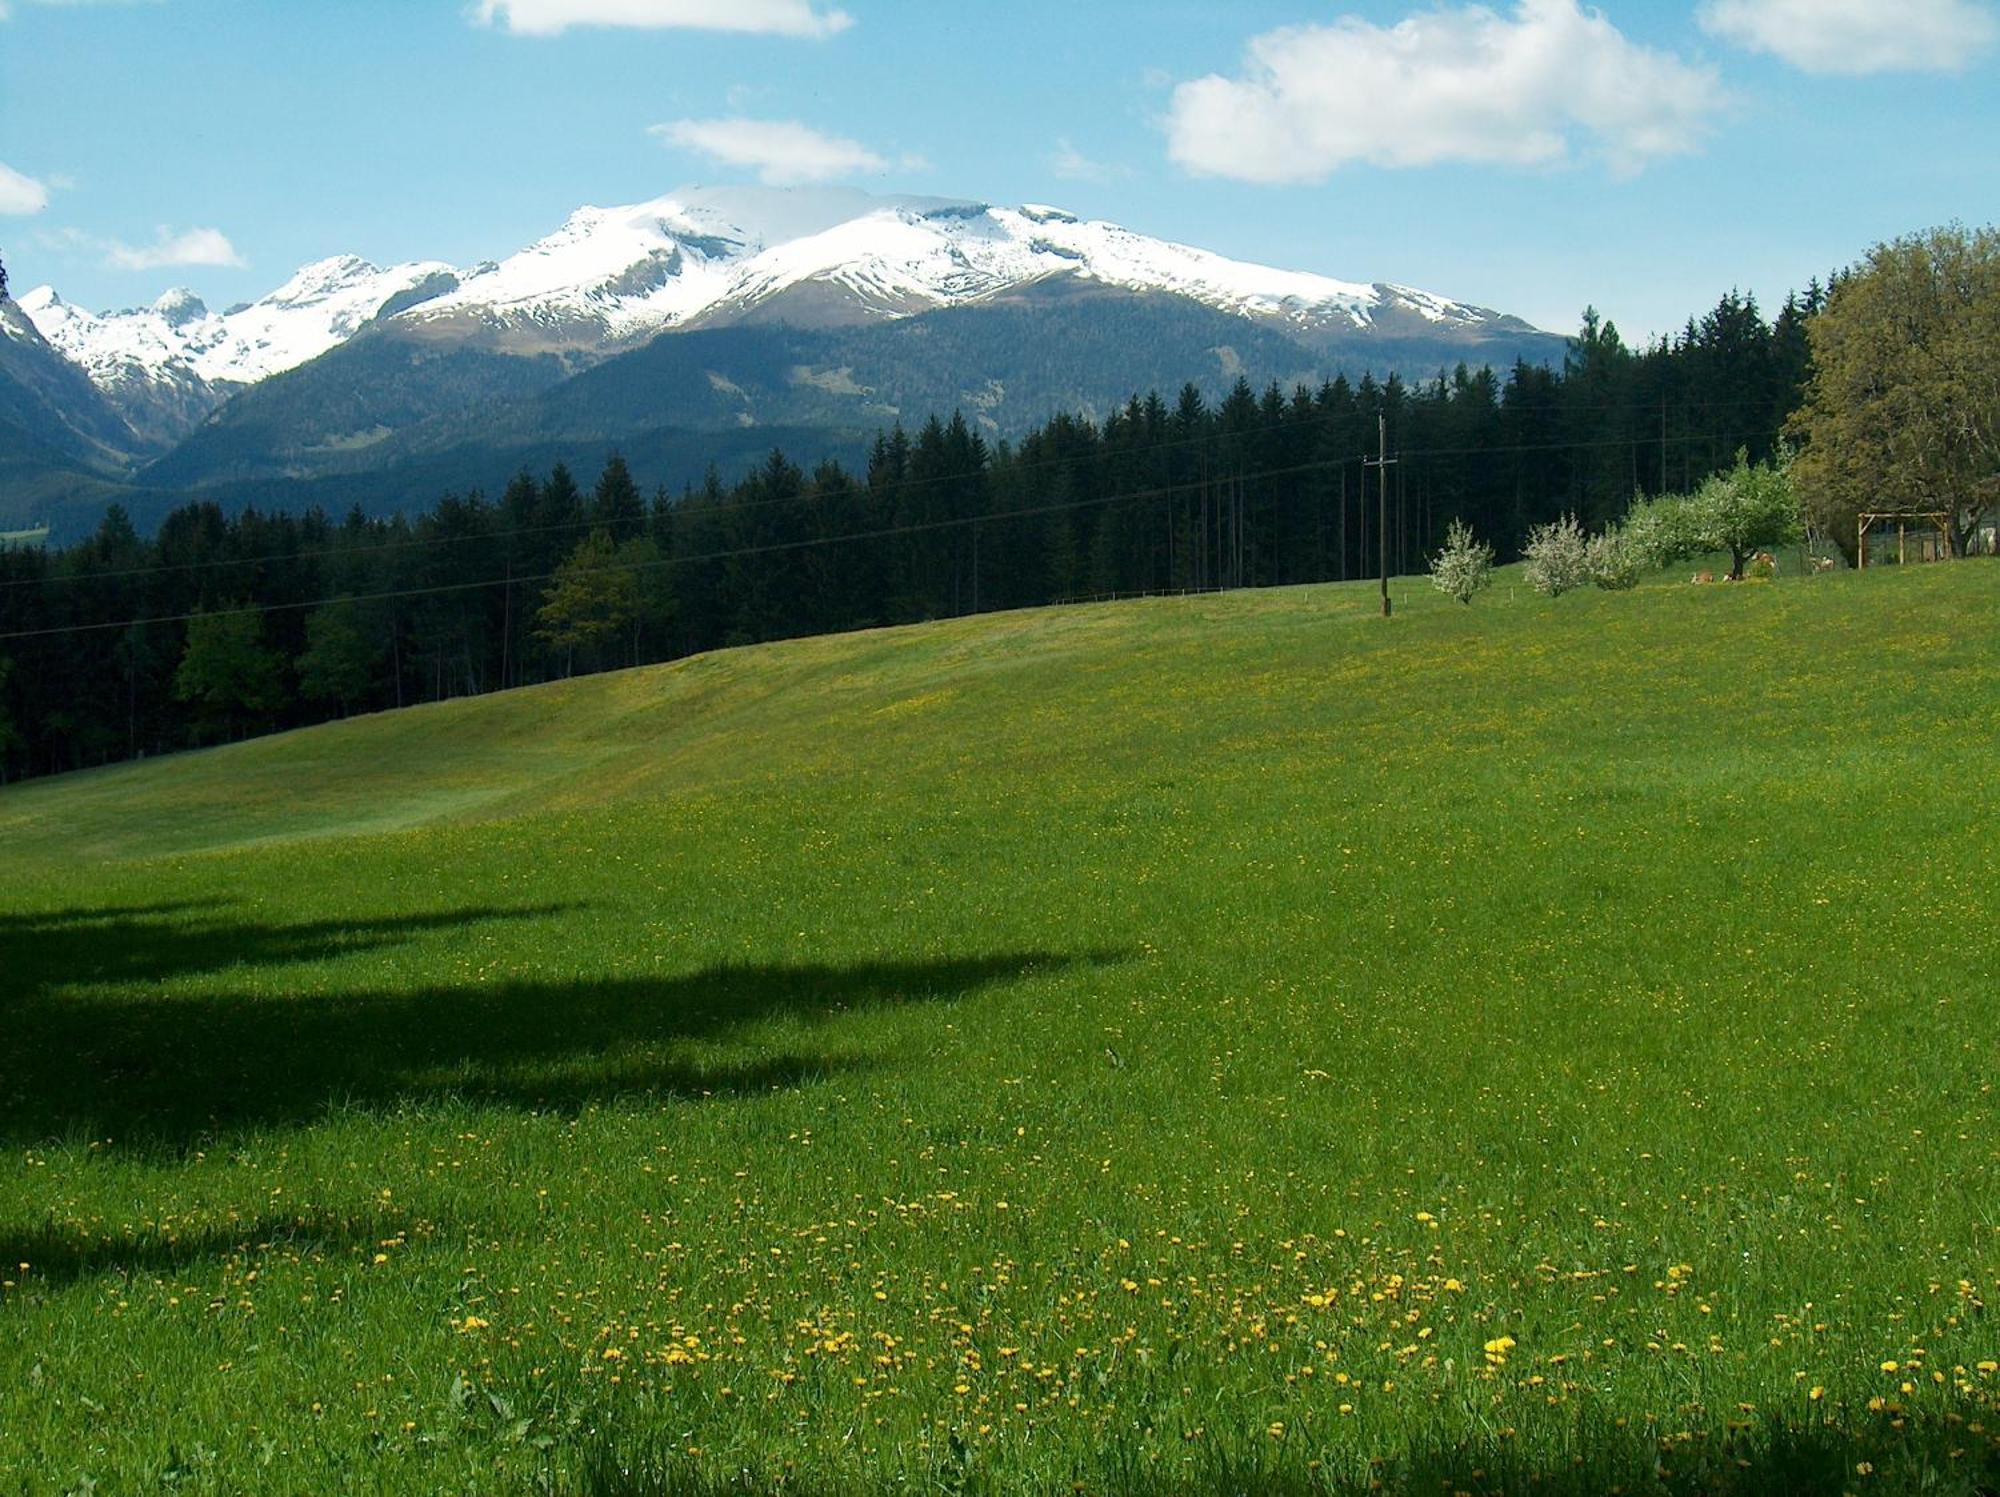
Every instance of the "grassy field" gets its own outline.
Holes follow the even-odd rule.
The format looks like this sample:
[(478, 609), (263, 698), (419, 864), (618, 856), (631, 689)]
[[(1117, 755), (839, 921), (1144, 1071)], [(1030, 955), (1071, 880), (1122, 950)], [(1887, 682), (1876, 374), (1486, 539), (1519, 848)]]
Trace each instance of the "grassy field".
[(2000, 1477), (2000, 568), (1969, 564), (1776, 583), (1535, 599), (1510, 581), (1468, 610), (1413, 589), (1388, 627), (1359, 586), (1067, 609), (747, 650), (0, 791), (0, 1492), (916, 1491), (1994, 1491)]

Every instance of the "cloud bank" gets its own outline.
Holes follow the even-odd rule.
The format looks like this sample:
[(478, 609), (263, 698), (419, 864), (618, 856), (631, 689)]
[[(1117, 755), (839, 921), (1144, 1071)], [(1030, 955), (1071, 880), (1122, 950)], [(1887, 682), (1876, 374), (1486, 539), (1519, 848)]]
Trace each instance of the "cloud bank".
[(1958, 72), (1992, 48), (2000, 36), (2000, 21), (1990, 6), (1971, 0), (1898, 0), (1893, 6), (1878, 0), (1704, 0), (1697, 13), (1702, 28), (1719, 39), (1773, 56), (1807, 73), (1854, 76), (1886, 72)]
[(1210, 75), (1175, 88), (1166, 121), (1170, 158), (1190, 173), (1264, 183), (1315, 182), (1355, 162), (1395, 168), (1455, 163), (1517, 167), (1549, 166), (1590, 154), (1626, 175), (1656, 159), (1691, 151), (1706, 137), (1728, 101), (1716, 72), (1630, 41), (1602, 14), (1569, 0), (1520, 0), (1507, 15), (1478, 5), (1423, 11), (1387, 28), (1348, 16), (1329, 24), (1286, 27), (1252, 38), (1237, 76)]
[(511, 35), (556, 36), (572, 27), (619, 27), (643, 29), (685, 29), (822, 38), (836, 34), (854, 24), (851, 16), (841, 9), (825, 7), (819, 0), (475, 0), (469, 13), (483, 25), (502, 24)]

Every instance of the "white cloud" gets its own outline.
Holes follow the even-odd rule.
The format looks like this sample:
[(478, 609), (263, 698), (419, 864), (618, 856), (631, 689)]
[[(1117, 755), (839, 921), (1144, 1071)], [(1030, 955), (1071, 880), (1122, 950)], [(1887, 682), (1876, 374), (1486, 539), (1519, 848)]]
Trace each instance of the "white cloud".
[(1449, 162), (1526, 167), (1563, 163), (1581, 147), (1624, 175), (1657, 158), (1693, 150), (1728, 103), (1716, 72), (1630, 41), (1603, 15), (1572, 0), (1519, 0), (1509, 15), (1478, 5), (1422, 11), (1386, 28), (1349, 16), (1325, 25), (1290, 26), (1251, 39), (1239, 77), (1212, 75), (1176, 87), (1166, 122), (1171, 158), (1191, 173), (1267, 183), (1310, 182), (1352, 162), (1405, 168)]
[(648, 29), (689, 29), (824, 38), (851, 27), (854, 18), (841, 9), (825, 7), (820, 0), (475, 0), (469, 13), (482, 24), (502, 23), (512, 35), (555, 36), (574, 26), (622, 27)]
[(71, 228), (44, 237), (47, 244), (96, 253), (106, 268), (130, 271), (189, 266), (241, 268), (247, 264), (220, 229), (197, 227), (178, 232), (162, 225), (149, 245), (133, 246), (116, 239), (93, 235)]
[(797, 122), (730, 118), (702, 120), (687, 119), (650, 127), (650, 133), (670, 145), (703, 154), (727, 166), (752, 169), (765, 185), (789, 186), (826, 182), (889, 170), (894, 165), (906, 170), (921, 170), (927, 165), (920, 157), (905, 156), (893, 163), (856, 141), (832, 136)]
[(115, 242), (106, 242), (107, 262), (121, 269), (140, 270), (179, 266), (243, 267), (246, 263), (223, 233), (215, 228), (194, 228), (176, 233), (162, 226), (151, 245), (135, 247)]
[(1972, 0), (1899, 0), (1892, 5), (1880, 0), (1704, 0), (1697, 13), (1701, 27), (1712, 35), (1751, 50), (1768, 53), (1808, 73), (1854, 75), (1898, 71), (1958, 72), (2000, 40), (2000, 23), (1991, 6)]
[(0, 215), (23, 216), (35, 214), (45, 208), (49, 199), (48, 185), (19, 172), (0, 162)]
[(1061, 180), (1101, 184), (1129, 176), (1129, 167), (1097, 161), (1083, 154), (1066, 138), (1060, 138), (1053, 153), (1048, 157), (1048, 166), (1052, 173)]

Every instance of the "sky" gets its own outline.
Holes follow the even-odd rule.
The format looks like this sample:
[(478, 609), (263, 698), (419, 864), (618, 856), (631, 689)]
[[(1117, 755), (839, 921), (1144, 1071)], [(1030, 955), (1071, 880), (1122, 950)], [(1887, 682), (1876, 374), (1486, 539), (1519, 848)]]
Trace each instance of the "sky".
[(271, 291), (303, 263), (349, 251), (377, 262), (497, 260), (552, 231), (579, 205), (635, 203), (693, 184), (838, 182), (879, 190), (1053, 205), (1240, 258), (1357, 281), (1398, 281), (1570, 332), (1590, 303), (1636, 342), (1676, 329), (1734, 288), (1767, 307), (1885, 239), (1949, 221), (1991, 223), (2000, 194), (2000, 0), (1501, 0), (1489, 5), (1331, 0), (252, 0), (0, 0), (0, 249), (17, 295), (43, 283), (98, 311), (136, 305), (185, 284), (218, 309)]

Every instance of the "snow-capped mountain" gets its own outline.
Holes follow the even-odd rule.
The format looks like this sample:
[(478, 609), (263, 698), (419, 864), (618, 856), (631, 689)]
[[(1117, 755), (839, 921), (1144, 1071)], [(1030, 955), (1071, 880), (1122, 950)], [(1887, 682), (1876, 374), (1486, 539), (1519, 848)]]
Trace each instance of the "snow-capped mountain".
[(726, 190), (687, 192), (628, 207), (579, 210), (557, 233), (502, 262), (464, 274), (457, 289), (401, 314), (410, 329), (465, 336), (477, 329), (519, 351), (629, 346), (669, 330), (755, 320), (818, 326), (909, 315), (986, 300), (1059, 275), (1130, 291), (1178, 294), (1220, 310), (1283, 325), (1300, 334), (1364, 331), (1383, 318), (1413, 318), (1439, 331), (1484, 328), (1502, 320), (1492, 312), (1400, 286), (1357, 283), (1241, 262), (1037, 204), (1010, 209), (977, 202), (826, 192), (809, 197)]
[(211, 384), (245, 385), (294, 367), (338, 345), (379, 314), (391, 300), (429, 287), (432, 295), (456, 283), (452, 266), (427, 261), (382, 269), (354, 256), (343, 255), (306, 265), (277, 290), (255, 302), (216, 314), (189, 288), (171, 289), (149, 307), (96, 315), (67, 304), (48, 286), (37, 288), (20, 298), (21, 307), (49, 341), (87, 370), (101, 387), (176, 366)]
[(187, 290), (170, 291), (150, 307), (97, 315), (72, 306), (46, 286), (23, 295), (19, 305), (50, 343), (81, 367), (142, 435), (165, 441), (185, 431), (234, 390), (312, 360), (368, 328), (511, 355), (561, 354), (571, 366), (583, 366), (672, 330), (756, 323), (826, 328), (897, 318), (999, 298), (1056, 278), (1133, 292), (1171, 294), (1278, 328), (1311, 347), (1381, 332), (1474, 342), (1495, 331), (1532, 332), (1518, 320), (1400, 285), (1356, 282), (1250, 264), (1036, 204), (1017, 208), (932, 198), (883, 198), (846, 190), (783, 190), (695, 189), (624, 208), (580, 208), (556, 233), (503, 260), (462, 271), (435, 261), (380, 268), (349, 255), (309, 264), (269, 296), (218, 315)]

